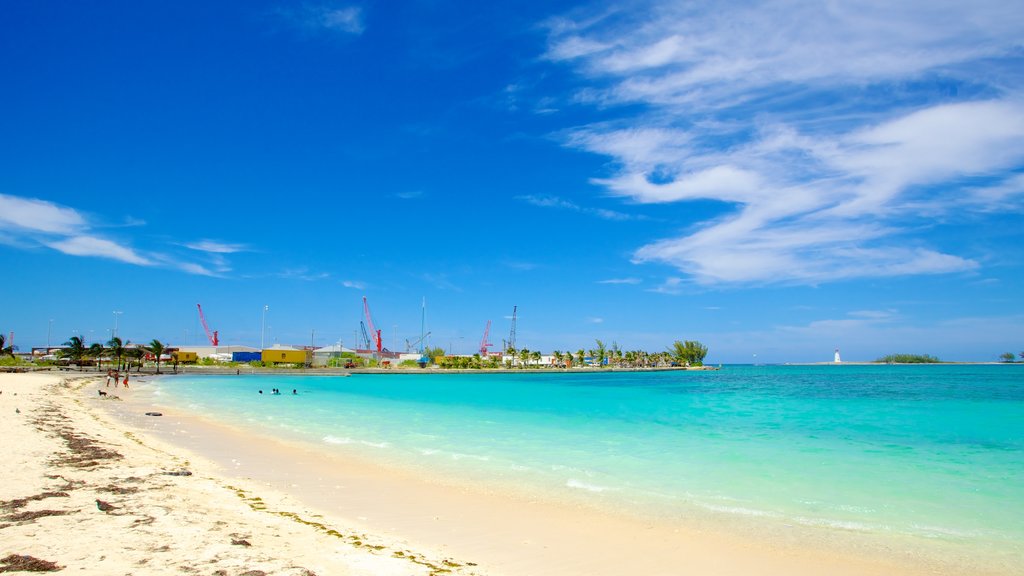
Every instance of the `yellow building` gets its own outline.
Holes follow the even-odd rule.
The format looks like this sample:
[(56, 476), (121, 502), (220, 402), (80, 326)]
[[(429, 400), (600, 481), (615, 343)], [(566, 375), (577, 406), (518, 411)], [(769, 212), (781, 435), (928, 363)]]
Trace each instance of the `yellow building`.
[(261, 357), (262, 361), (269, 364), (276, 363), (309, 364), (312, 362), (312, 351), (308, 350), (300, 350), (275, 348), (276, 349), (266, 349), (262, 350)]
[(174, 362), (185, 363), (197, 362), (198, 358), (198, 354), (196, 352), (184, 351), (179, 350), (172, 353), (172, 358)]

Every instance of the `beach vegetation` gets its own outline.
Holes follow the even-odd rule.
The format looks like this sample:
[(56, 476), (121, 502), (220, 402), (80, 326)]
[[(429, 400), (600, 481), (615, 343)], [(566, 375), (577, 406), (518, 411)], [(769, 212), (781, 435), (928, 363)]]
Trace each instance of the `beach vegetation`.
[(1011, 352), (1007, 352), (1000, 355), (1000, 361), (1007, 363), (1014, 362), (1016, 356)]
[(66, 359), (72, 363), (78, 365), (81, 371), (83, 360), (87, 353), (87, 350), (81, 337), (79, 336), (72, 336), (62, 345), (65, 347), (58, 352), (60, 357)]
[(3, 334), (0, 334), (0, 356), (9, 356), (14, 357), (14, 352), (13, 345), (8, 344), (6, 338)]
[(691, 366), (703, 366), (703, 361), (708, 351), (708, 347), (697, 341), (688, 341), (683, 342), (676, 340), (671, 348), (667, 351), (667, 356), (676, 363)]
[(156, 373), (160, 375), (160, 361), (161, 355), (166, 351), (166, 346), (157, 339), (153, 339), (147, 347), (148, 351), (155, 356), (156, 364)]
[(590, 353), (599, 367), (605, 365), (605, 361), (607, 353), (607, 349), (603, 341), (597, 339), (595, 340), (596, 348)]
[(926, 354), (916, 354), (898, 353), (881, 357), (876, 362), (895, 364), (916, 364), (939, 363), (943, 362), (939, 358)]
[(117, 360), (117, 369), (119, 372), (122, 368), (122, 364), (121, 361), (124, 356), (126, 350), (124, 344), (125, 344), (120, 337), (114, 336), (107, 342), (107, 348), (110, 354), (112, 354)]
[(95, 361), (97, 366), (97, 371), (101, 370), (103, 358), (107, 355), (107, 350), (99, 343), (92, 343), (85, 352), (85, 356)]
[(127, 348), (125, 352), (126, 359), (126, 368), (129, 373), (133, 364), (137, 365), (137, 371), (141, 371), (146, 351), (143, 347), (135, 346), (136, 347)]

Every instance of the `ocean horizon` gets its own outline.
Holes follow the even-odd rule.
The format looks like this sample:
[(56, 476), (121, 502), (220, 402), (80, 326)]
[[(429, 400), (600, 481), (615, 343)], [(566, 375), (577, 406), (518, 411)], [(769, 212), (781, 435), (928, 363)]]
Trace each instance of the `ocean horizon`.
[(176, 376), (156, 380), (161, 402), (180, 406), (207, 418), (413, 470), (641, 515), (666, 522), (725, 521), (749, 526), (763, 524), (922, 542), (1011, 558), (1023, 558), (1024, 518), (1024, 368), (998, 365), (821, 365), (727, 365), (716, 371), (465, 374), (314, 376)]

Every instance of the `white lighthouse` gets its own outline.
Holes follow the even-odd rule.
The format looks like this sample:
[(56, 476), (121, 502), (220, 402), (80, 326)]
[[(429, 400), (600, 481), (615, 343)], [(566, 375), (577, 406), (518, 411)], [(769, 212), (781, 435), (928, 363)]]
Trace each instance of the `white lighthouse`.
[(841, 351), (837, 348), (834, 353), (834, 363), (841, 363), (840, 352)]

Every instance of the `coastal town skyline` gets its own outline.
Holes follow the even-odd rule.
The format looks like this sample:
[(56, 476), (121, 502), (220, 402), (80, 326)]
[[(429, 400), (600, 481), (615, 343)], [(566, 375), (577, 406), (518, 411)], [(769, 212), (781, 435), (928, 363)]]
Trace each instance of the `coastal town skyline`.
[(76, 333), (88, 341), (159, 339), (170, 345), (205, 345), (196, 303), (225, 344), (355, 344), (366, 295), (386, 347), (401, 349), (420, 334), (423, 299), (431, 345), (471, 355), (490, 320), (490, 341), (500, 348), (516, 306), (518, 346), (546, 352), (592, 347), (595, 339), (627, 349), (660, 350), (676, 340), (698, 340), (709, 347), (707, 363), (830, 361), (837, 347), (846, 361), (869, 361), (891, 353), (930, 354), (949, 361), (991, 361), (1024, 350), (1022, 201), (1024, 194), (1024, 10), (1019, 3), (743, 3), (723, 8), (670, 2), (497, 2), (479, 5), (331, 2), (183, 2), (170, 5), (58, 5), (15, 1), (0, 24), (3, 119), (0, 143), (0, 261), (5, 269), (0, 330), (22, 348), (60, 344)]

